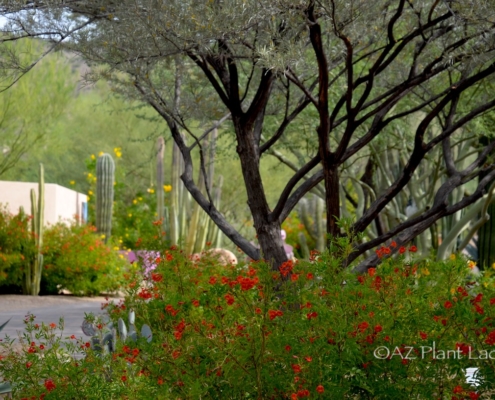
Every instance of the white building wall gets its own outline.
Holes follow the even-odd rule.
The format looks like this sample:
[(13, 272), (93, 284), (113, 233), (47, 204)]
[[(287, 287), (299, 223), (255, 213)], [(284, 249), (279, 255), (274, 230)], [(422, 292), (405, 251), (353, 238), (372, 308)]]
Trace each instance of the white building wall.
[[(83, 208), (83, 203), (87, 203), (87, 196), (70, 189), (54, 184), (45, 184), (45, 213), (44, 218), (46, 224), (54, 224), (62, 220), (66, 220), (72, 221), (76, 215), (81, 217)], [(31, 215), (31, 209), (30, 190), (34, 189), (38, 200), (38, 183), (26, 182), (22, 182), (0, 181), (0, 203), (7, 206), (7, 210), (13, 214), (17, 214), (20, 206), (23, 206), (26, 213)]]

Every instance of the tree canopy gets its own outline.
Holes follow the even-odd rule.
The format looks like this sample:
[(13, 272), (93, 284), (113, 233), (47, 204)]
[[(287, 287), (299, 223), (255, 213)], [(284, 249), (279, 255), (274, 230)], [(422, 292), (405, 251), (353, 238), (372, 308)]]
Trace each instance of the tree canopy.
[[(355, 177), (366, 184), (366, 165), (371, 171), (376, 160), (370, 153), (370, 146), (379, 147), (411, 117), (418, 119), (408, 143), (404, 142), (398, 171), (377, 196), (367, 201), (361, 214), (349, 230), (354, 236), (363, 233), (408, 185), (418, 169), (435, 150), (440, 152), (443, 178), (423, 210), (367, 241), (358, 240), (347, 260), (347, 265), (370, 249), (392, 239), (399, 245), (405, 244), (443, 218), (473, 204), (482, 198), (495, 175), (495, 167), (489, 156), (495, 146), (493, 139), (485, 146), (480, 146), (477, 136), (491, 137), (489, 132), (477, 132), (471, 144), (475, 156), (466, 166), (456, 163), (452, 149), (460, 131), (494, 108), (495, 98), (490, 89), (495, 71), (493, 58), (495, 11), (488, 1), (432, 0), (379, 0), (372, 2), (364, 0), (298, 0), (166, 1), (54, 0), (4, 1), (0, 2), (0, 12), (10, 20), (4, 28), (4, 41), (22, 37), (39, 37), (81, 54), (92, 67), (87, 80), (108, 79), (121, 94), (146, 102), (152, 106), (167, 124), (185, 162), (182, 180), (193, 197), (230, 239), (253, 259), (264, 257), (276, 267), (286, 260), (280, 236), (280, 225), (303, 197), (320, 183), (324, 185), (327, 233), (334, 237), (342, 235), (339, 224), (343, 202), (342, 171), (350, 164), (362, 163), (363, 177)], [(250, 209), (261, 248), (261, 253), (234, 229), (213, 203), (210, 192), (202, 193), (193, 175), (193, 151), (202, 150), (202, 139), (220, 124), (229, 124), (242, 172)], [(260, 171), (263, 156), (290, 145), (304, 143), (307, 147), (301, 154), (300, 163), (272, 208), (268, 203)], [(32, 68), (33, 63), (24, 65), (4, 62), (2, 67), (10, 72), (5, 88)], [(373, 254), (357, 268), (362, 270), (378, 262)], [(208, 180), (207, 168), (202, 164), (201, 169), (204, 179)], [(461, 198), (451, 196), (456, 191), (466, 192)], [(302, 124), (308, 124), (312, 129), (300, 131)], [(464, 190), (470, 182), (475, 185), (471, 191)], [(3, 61), (13, 56), (3, 52)], [(199, 126), (204, 134), (195, 134)]]

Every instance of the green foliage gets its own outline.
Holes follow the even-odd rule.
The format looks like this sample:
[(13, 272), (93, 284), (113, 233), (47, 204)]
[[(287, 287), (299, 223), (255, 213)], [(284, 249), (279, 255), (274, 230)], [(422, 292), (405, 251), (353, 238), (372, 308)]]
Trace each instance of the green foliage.
[(95, 233), (96, 229), (88, 225), (79, 225), (75, 223), (68, 225), (60, 223), (46, 230), (43, 250), (44, 258), (43, 281), (42, 285), (46, 293), (55, 294), (63, 287), (76, 295), (97, 295), (103, 292), (111, 292), (117, 290), (122, 282), (122, 277), (127, 264), (126, 260), (104, 242), (104, 238)]
[[(0, 93), (0, 129), (2, 133), (0, 140), (0, 177), (5, 178), (7, 172), (12, 169), (23, 164), (25, 155), (39, 152), (47, 142), (49, 134), (69, 103), (75, 87), (75, 80), (69, 66), (62, 53), (57, 53), (46, 57), (40, 64), (8, 90)], [(18, 53), (18, 62), (28, 64), (35, 60), (35, 53), (42, 51), (46, 47), (40, 40), (20, 40), (22, 41), (2, 43), (2, 52), (14, 51)]]
[[(495, 288), (494, 273), (487, 272), (475, 281), (465, 259), (457, 258), (444, 262), (416, 261), (414, 247), (400, 249), (400, 256), (388, 258), (390, 247), (378, 248), (385, 260), (379, 269), (371, 268), (366, 275), (356, 275), (341, 269), (341, 258), (352, 248), (345, 238), (333, 243), (335, 253), (323, 253), (312, 263), (284, 263), (278, 271), (271, 271), (262, 262), (238, 267), (221, 267), (210, 260), (193, 266), (179, 249), (166, 251), (155, 271), (148, 278), (138, 274), (128, 276), (128, 294), (124, 302), (104, 304), (114, 325), (132, 309), (137, 327), (147, 323), (153, 330), (153, 342), (141, 338), (134, 342), (118, 343), (114, 355), (107, 355), (93, 350), (90, 343), (72, 338), (67, 342), (57, 337), (53, 327), (36, 324), (33, 315), (26, 320), (25, 352), (10, 352), (12, 342), (0, 344), (7, 355), (0, 362), (4, 380), (12, 383), (14, 398), (45, 395), (45, 399), (65, 399), (68, 395), (82, 399), (131, 398), (235, 399), (246, 398), (269, 399), (328, 398), (373, 399), (382, 400), (404, 398), (474, 399), (487, 397), (495, 389), (492, 362), (489, 356), (495, 345)], [(465, 370), (469, 367), (478, 367), (478, 388), (466, 383)], [(94, 329), (105, 331), (105, 321), (99, 320)], [(72, 356), (83, 353), (83, 358), (75, 361)]]
[(26, 214), (20, 213), (14, 216), (6, 211), (5, 207), (0, 207), (0, 287), (4, 285), (20, 286), (22, 284), (24, 272), (28, 269), (29, 262), (34, 259), (36, 253), (36, 249), (32, 234), (28, 228), (29, 218)]

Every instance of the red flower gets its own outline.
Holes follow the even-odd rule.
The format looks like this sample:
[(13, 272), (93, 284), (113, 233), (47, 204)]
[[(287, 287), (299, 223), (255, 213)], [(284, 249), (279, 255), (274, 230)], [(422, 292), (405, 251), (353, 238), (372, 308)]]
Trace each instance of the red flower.
[(311, 273), (307, 273), (306, 277), (308, 280), (312, 280), (314, 277), (315, 276)]
[(453, 389), (453, 393), (455, 394), (462, 393), (464, 391), (462, 387), (459, 385), (458, 385)]
[(417, 253), (417, 247), (414, 245), (413, 245), (409, 247), (409, 252), (415, 253), (416, 251)]
[(270, 320), (272, 320), (279, 316), (282, 316), (283, 314), (283, 312), (279, 310), (269, 310), (268, 312)]
[(176, 350), (172, 352), (172, 357), (173, 359), (177, 359), (180, 355), (181, 354), (180, 351)]
[(200, 303), (199, 300), (193, 299), (192, 302), (193, 306), (198, 307), (199, 307)]
[(157, 273), (152, 273), (152, 280), (155, 282), (161, 282), (163, 280), (163, 276), (161, 274)]
[(259, 307), (255, 309), (255, 313), (257, 314), (261, 314), (262, 312), (262, 311)]
[(235, 301), (235, 299), (233, 295), (231, 294), (226, 294), (224, 297), (228, 305), (232, 305)]
[(474, 304), (475, 310), (478, 314), (483, 315), (484, 313), (484, 309), (480, 306), (478, 304)]
[(121, 377), (121, 381), (124, 382), (128, 381), (127, 380), (127, 376), (125, 375), (124, 375)]
[(28, 369), (32, 366), (32, 362), (27, 362), (26, 364), (26, 368), (28, 368)]
[(393, 240), (390, 244), (390, 247), (395, 247), (393, 248), (397, 247), (397, 243), (394, 241)]
[(307, 314), (307, 319), (310, 320), (313, 318), (316, 318), (318, 316), (317, 312), (312, 312)]
[(360, 332), (364, 332), (369, 326), (369, 323), (365, 321), (363, 322), (358, 325), (358, 330), (359, 328)]
[(308, 356), (306, 356), (305, 359), (307, 362), (312, 362), (312, 357)]
[(469, 395), (470, 399), (473, 400), (478, 400), (480, 395), (474, 392), (470, 392)]
[(158, 385), (162, 385), (164, 382), (162, 377), (159, 377), (157, 381)]
[(369, 268), (368, 271), (369, 276), (371, 276), (371, 277), (375, 275), (376, 269), (374, 268)]
[(406, 249), (404, 246), (401, 246), (399, 249), (399, 254), (401, 254), (405, 253)]
[(54, 323), (50, 323), (49, 326), (50, 328), (54, 329), (58, 326)]
[(316, 387), (316, 391), (321, 394), (324, 393), (324, 387), (322, 385), (319, 385)]
[(280, 265), (279, 270), (280, 270), (280, 274), (284, 277), (288, 276), (291, 272), (293, 268), (293, 264), (292, 260), (288, 260)]
[(47, 379), (49, 380), (45, 380), (44, 385), (47, 390), (50, 391), (54, 390), (56, 387), (56, 386), (51, 379)]
[(83, 345), (87, 348), (89, 348), (90, 347), (90, 343), (88, 342), (87, 342)]
[(494, 305), (495, 303), (495, 298), (491, 298), (493, 299), (490, 299), (490, 305)]
[(286, 345), (285, 348), (285, 350), (289, 352), (290, 350), (291, 352), (291, 346), (290, 345)]
[(419, 334), (422, 340), (426, 340), (428, 336), (425, 332), (419, 332)]
[(245, 291), (252, 289), (259, 281), (259, 279), (257, 277), (253, 278), (243, 277), (239, 277), (238, 280), (239, 284), (240, 282), (241, 288), (244, 292)]
[(447, 301), (444, 303), (444, 307), (448, 309), (452, 308), (453, 304), (451, 303), (453, 302)]
[(213, 277), (210, 277), (209, 282), (211, 284), (215, 284), (217, 280), (215, 276), (211, 276)]
[(380, 325), (376, 325), (374, 328), (374, 332), (377, 333), (381, 332), (382, 330), (382, 326)]
[(297, 374), (301, 372), (301, 368), (300, 365), (296, 364), (293, 364), (292, 367), (294, 373)]
[(299, 279), (299, 275), (297, 274), (292, 274), (291, 277), (291, 281), (295, 282), (296, 281)]
[(483, 294), (481, 293), (479, 293), (472, 301), (473, 305), (475, 303), (481, 302), (483, 298)]
[(173, 260), (173, 256), (171, 254), (167, 253), (166, 255), (166, 259), (167, 261), (171, 261)]

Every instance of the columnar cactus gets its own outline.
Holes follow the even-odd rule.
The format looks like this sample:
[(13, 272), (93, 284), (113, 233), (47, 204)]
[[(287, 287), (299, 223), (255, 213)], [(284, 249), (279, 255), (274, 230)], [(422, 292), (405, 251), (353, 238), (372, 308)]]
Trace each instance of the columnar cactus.
[(156, 192), (157, 198), (157, 213), (158, 219), (164, 222), (165, 211), (164, 202), (164, 193), (163, 189), (164, 183), (164, 167), (163, 160), (164, 162), (165, 143), (163, 137), (159, 137), (157, 141), (157, 145), (156, 173), (157, 188)]
[(34, 258), (31, 262), (24, 276), (24, 281), (23, 290), (25, 294), (31, 295), (35, 296), (39, 294), (40, 288), (41, 278), (43, 263), (43, 256), (41, 252), (41, 248), (43, 243), (44, 221), (44, 171), (43, 164), (40, 164), (39, 174), (38, 197), (38, 201), (36, 201), (36, 193), (34, 189), (31, 189), (30, 195), (31, 199), (31, 212), (32, 216), (31, 223), (31, 231), (35, 242), (36, 254)]
[(324, 224), (325, 220), (323, 219), (324, 203), (322, 199), (316, 196), (314, 196), (308, 201), (304, 198), (300, 203), (299, 214), (300, 218), (309, 234), (316, 243), (316, 249), (321, 252), (325, 249), (325, 243), (326, 233)]
[(115, 165), (111, 156), (105, 153), (98, 158), (96, 168), (97, 187), (96, 188), (96, 229), (103, 235), (106, 243), (111, 234), (112, 218), (112, 212), (114, 197), (114, 185)]

